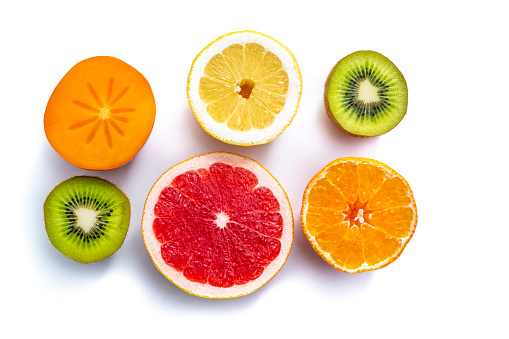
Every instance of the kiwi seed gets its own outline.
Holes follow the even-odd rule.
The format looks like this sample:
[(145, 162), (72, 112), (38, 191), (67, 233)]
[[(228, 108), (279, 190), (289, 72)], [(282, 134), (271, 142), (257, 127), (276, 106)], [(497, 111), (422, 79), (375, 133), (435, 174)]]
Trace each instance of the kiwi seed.
[(381, 54), (373, 51), (358, 51), (345, 57), (338, 62), (331, 71), (326, 82), (324, 94), (324, 101), (327, 114), (336, 126), (353, 136), (366, 137), (381, 135), (391, 130), (400, 123), (407, 111), (408, 93), (406, 80), (396, 66), (387, 58)]
[(130, 202), (123, 192), (110, 182), (96, 177), (84, 176), (70, 178), (56, 186), (48, 196), (44, 204), (44, 214), (47, 233), (52, 244), (65, 255), (72, 259), (81, 263), (89, 263), (101, 260), (111, 255), (121, 247), (127, 234), (130, 220)]

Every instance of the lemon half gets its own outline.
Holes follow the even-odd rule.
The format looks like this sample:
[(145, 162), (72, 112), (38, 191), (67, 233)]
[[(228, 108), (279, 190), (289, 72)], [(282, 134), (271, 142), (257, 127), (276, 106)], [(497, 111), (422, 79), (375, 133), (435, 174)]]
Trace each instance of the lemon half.
[(298, 64), (290, 50), (273, 38), (255, 31), (241, 31), (223, 35), (204, 48), (193, 61), (188, 78), (187, 93), (189, 104), (197, 120), (206, 132), (225, 143), (246, 146), (264, 144), (277, 138), (292, 121), (297, 112), (302, 90), (302, 78)]

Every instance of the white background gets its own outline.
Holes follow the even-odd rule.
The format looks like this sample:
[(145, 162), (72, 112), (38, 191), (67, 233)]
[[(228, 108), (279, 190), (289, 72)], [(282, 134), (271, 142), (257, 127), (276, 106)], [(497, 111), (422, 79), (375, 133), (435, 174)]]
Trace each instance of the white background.
[[(504, 1), (307, 1), (279, 2), (274, 0), (181, 2), (144, 1), (2, 1), (0, 6), (1, 186), (2, 233), (0, 251), (2, 273), (0, 283), (1, 337), (51, 336), (55, 338), (72, 337), (222, 337), (363, 337), (508, 337), (507, 321), (509, 280), (507, 276), (509, 225), (507, 215), (509, 186), (507, 169), (509, 109), (508, 22)], [(229, 300), (206, 300), (181, 291), (156, 270), (144, 246), (140, 226), (144, 201), (152, 184), (166, 169), (188, 158), (211, 151), (230, 151), (254, 158), (269, 170), (281, 183), (290, 198), (295, 218), (295, 235), (292, 250), (284, 268), (265, 287), (247, 296)], [(386, 163), (405, 177), (413, 189), (419, 213), (417, 231), (400, 258), (382, 270), (352, 275), (336, 271), (321, 259), (306, 240), (299, 221), (302, 193), (310, 178), (330, 161), (343, 156), (366, 156)], [(279, 138), (264, 146), (240, 147), (224, 144), (205, 133), (195, 119), (186, 100), (186, 82), (192, 60), (200, 50), (221, 34), (244, 29), (256, 30), (274, 37), (291, 49), (301, 67), (303, 86), (300, 108), (293, 122)], [(75, 63), (95, 55), (114, 55), (136, 68), (150, 81), (157, 104), (157, 117), (149, 140), (134, 160), (119, 169), (103, 172), (84, 171), (67, 163), (55, 153), (44, 136), (43, 117), (47, 101), (57, 83)], [(96, 264), (84, 265), (73, 262), (54, 249), (45, 234), (42, 205), (47, 195), (56, 184), (75, 175), (97, 175), (115, 183), (129, 196), (132, 206), (131, 224), (124, 246), (110, 258)], [(360, 49), (376, 50), (391, 59), (406, 77), (409, 89), (408, 114), (394, 130), (380, 137), (361, 139), (342, 134), (327, 118), (323, 106), (323, 87), (329, 71), (340, 58)]]

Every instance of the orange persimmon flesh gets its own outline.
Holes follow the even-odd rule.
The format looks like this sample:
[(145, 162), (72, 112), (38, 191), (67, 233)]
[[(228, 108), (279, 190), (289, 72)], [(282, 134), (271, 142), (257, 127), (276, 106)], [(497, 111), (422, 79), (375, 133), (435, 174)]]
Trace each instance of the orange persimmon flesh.
[(56, 152), (66, 160), (77, 167), (90, 170), (107, 170), (122, 166), (134, 157), (145, 143), (151, 133), (155, 118), (155, 100), (149, 83), (141, 73), (128, 64), (116, 58), (105, 56), (98, 56), (81, 61), (68, 71), (55, 88), (48, 102), (44, 117), (44, 126), (47, 139)]

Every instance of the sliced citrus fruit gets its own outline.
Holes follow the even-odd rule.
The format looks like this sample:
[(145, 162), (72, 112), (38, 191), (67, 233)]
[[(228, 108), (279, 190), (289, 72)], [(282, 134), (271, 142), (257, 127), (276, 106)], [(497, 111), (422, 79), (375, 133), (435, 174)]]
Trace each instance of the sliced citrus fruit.
[(187, 92), (189, 104), (196, 118), (205, 131), (214, 137), (226, 143), (246, 146), (266, 143), (278, 137), (292, 121), (298, 109), (302, 87), (302, 80), (299, 67), (292, 53), (283, 45), (271, 37), (254, 31), (241, 31), (227, 34), (218, 38), (203, 49), (194, 60), (188, 77)]
[(303, 203), (301, 213), (301, 223), (306, 236), (317, 253), (332, 266), (341, 271), (355, 273), (378, 269), (386, 266), (398, 258), (414, 234), (417, 222), (417, 210), (412, 191), (406, 180), (394, 170), (379, 161), (363, 158), (340, 158), (330, 163), (314, 176), (307, 186), (303, 196)]
[(198, 296), (210, 298), (230, 298), (249, 294), (264, 285), (281, 269), (289, 254), (293, 239), (293, 215), (289, 201), (283, 188), (269, 172), (252, 159), (231, 153), (217, 152), (193, 157), (169, 169), (154, 184), (147, 197), (142, 218), (142, 231), (145, 244), (154, 264), (162, 274), (183, 290)]
[(151, 133), (155, 118), (155, 100), (150, 85), (140, 72), (126, 63), (116, 58), (105, 56), (99, 56), (83, 60), (71, 68), (57, 85), (49, 99), (44, 116), (44, 126), (47, 139), (56, 152), (66, 160), (74, 165), (84, 169), (95, 170), (107, 170), (122, 166), (134, 157), (145, 143)]

